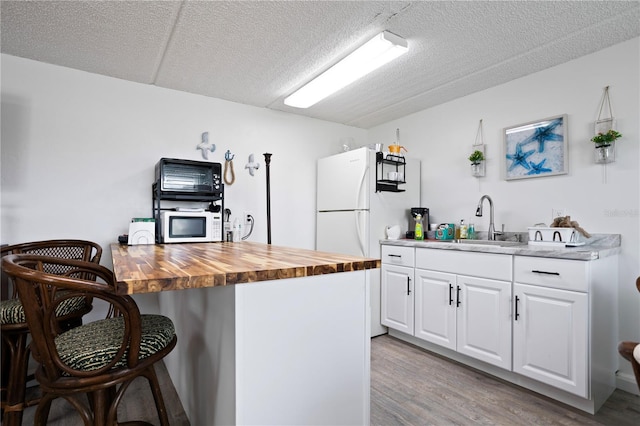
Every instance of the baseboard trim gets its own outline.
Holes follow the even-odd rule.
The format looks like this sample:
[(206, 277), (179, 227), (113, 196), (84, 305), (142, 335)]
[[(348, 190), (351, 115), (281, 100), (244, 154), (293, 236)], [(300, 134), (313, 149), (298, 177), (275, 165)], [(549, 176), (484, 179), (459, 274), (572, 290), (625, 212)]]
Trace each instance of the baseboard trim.
[(640, 396), (640, 390), (637, 383), (634, 375), (629, 374), (621, 372), (616, 373), (616, 387), (624, 391)]

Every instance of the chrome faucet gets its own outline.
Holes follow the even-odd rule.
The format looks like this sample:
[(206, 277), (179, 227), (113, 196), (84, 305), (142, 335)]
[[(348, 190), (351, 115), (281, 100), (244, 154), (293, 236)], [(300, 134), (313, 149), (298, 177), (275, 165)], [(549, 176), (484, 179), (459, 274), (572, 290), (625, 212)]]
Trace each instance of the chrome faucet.
[(488, 200), (490, 208), (490, 221), (488, 233), (488, 240), (495, 240), (495, 235), (501, 235), (503, 232), (496, 232), (494, 224), (494, 208), (492, 199), (488, 195), (484, 195), (480, 198), (475, 215), (475, 216), (480, 217), (483, 215), (483, 202), (485, 199)]

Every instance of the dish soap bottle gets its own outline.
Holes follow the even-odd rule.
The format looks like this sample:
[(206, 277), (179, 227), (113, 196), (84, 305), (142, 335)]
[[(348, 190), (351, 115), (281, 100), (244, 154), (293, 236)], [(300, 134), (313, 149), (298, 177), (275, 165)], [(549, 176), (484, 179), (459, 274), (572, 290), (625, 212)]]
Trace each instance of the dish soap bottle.
[(414, 230), (415, 236), (415, 240), (424, 240), (424, 236), (422, 222), (422, 218), (421, 214), (417, 214), (415, 218), (416, 223), (415, 226), (415, 232)]
[(460, 223), (460, 234), (459, 238), (462, 239), (466, 239), (468, 238), (468, 234), (467, 225), (465, 225), (464, 220), (461, 220)]

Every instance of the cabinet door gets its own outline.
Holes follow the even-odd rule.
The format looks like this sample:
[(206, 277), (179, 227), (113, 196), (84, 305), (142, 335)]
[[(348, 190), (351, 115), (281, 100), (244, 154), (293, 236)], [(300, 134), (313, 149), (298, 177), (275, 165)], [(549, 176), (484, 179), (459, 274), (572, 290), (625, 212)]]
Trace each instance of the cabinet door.
[(588, 398), (588, 350), (588, 298), (586, 293), (540, 287), (514, 283), (515, 304), (514, 327), (514, 362), (513, 371), (551, 385), (582, 397)]
[(414, 297), (413, 293), (414, 287), (413, 278), (414, 272), (414, 268), (383, 264), (381, 269), (382, 275), (381, 288), (382, 296), (381, 305), (381, 321), (383, 325), (409, 334), (413, 334), (414, 328)]
[(457, 275), (457, 285), (460, 289), (460, 298), (457, 313), (457, 351), (472, 357), (506, 369), (511, 369), (511, 296), (511, 283), (509, 282)]
[(456, 346), (456, 276), (452, 274), (416, 269), (415, 276), (415, 311), (415, 337), (455, 350)]

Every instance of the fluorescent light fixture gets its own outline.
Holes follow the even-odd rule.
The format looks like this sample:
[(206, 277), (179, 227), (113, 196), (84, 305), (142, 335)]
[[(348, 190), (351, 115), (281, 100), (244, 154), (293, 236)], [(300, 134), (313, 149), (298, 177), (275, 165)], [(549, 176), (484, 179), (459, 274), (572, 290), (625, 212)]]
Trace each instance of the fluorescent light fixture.
[(283, 101), (286, 105), (299, 108), (307, 108), (325, 98), (408, 51), (408, 45), (406, 40), (385, 30), (373, 38), (356, 50), (289, 96)]

